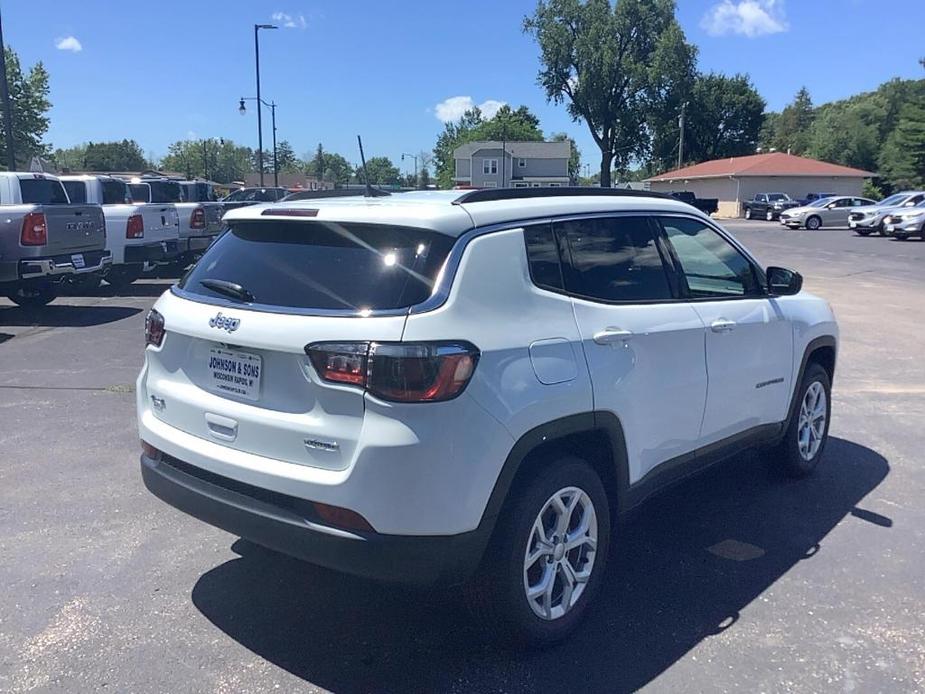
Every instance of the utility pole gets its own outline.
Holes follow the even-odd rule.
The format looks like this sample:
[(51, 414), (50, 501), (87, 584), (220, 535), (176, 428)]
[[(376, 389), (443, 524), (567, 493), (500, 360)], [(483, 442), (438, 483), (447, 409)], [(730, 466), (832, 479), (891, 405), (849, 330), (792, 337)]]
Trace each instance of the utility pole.
[(0, 92), (2, 92), (4, 119), (5, 142), (6, 148), (8, 171), (16, 171), (16, 165), (12, 129), (12, 114), (7, 77), (5, 49), (2, 34), (2, 19), (0, 19), (0, 74)]
[(685, 110), (687, 105), (687, 101), (681, 105), (681, 111), (679, 119), (679, 127), (680, 131), (677, 168), (682, 168), (685, 124)]

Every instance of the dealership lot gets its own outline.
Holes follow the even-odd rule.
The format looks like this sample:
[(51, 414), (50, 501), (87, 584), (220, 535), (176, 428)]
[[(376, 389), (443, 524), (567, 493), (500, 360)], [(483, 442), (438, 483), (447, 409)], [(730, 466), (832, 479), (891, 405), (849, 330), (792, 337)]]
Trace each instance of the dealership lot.
[(613, 562), (597, 611), (566, 646), (539, 654), (506, 653), (478, 641), (455, 594), (423, 595), (346, 578), (278, 556), (180, 514), (148, 494), (140, 483), (132, 388), (141, 360), (144, 315), (168, 281), (143, 281), (118, 294), (104, 288), (85, 296), (61, 298), (41, 311), (27, 312), (0, 301), (0, 584), (7, 587), (0, 599), (0, 690), (227, 691), (305, 690), (360, 691), (626, 691), (648, 685), (654, 690), (848, 691), (908, 691), (925, 687), (925, 470), (921, 455), (925, 392), (920, 298), (925, 290), (925, 242), (856, 237), (846, 230), (787, 232), (776, 223), (735, 221), (726, 225), (763, 261), (803, 271), (807, 288), (831, 300), (841, 324), (842, 346), (835, 380), (832, 437), (818, 474), (803, 482), (787, 482), (748, 455), (662, 495), (629, 518), (627, 532), (616, 534)]

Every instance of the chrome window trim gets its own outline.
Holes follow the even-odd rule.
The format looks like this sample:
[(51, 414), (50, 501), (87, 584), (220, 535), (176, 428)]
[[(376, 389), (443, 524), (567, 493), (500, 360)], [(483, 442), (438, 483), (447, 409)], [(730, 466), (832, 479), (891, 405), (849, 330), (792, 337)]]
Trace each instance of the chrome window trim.
[[(681, 212), (646, 208), (645, 209), (598, 211), (583, 213), (541, 216), (532, 218), (525, 218), (469, 229), (458, 236), (437, 276), (431, 295), (424, 301), (406, 308), (373, 310), (364, 312), (340, 309), (313, 309), (242, 303), (218, 297), (207, 297), (189, 292), (175, 284), (170, 287), (171, 293), (183, 299), (202, 304), (232, 309), (294, 316), (368, 318), (418, 315), (441, 308), (448, 299), (455, 276), (467, 247), (473, 240), (490, 234), (508, 231), (523, 231), (524, 226), (557, 222), (620, 216), (654, 216), (686, 218), (706, 224), (719, 234), (748, 259), (759, 273), (759, 279), (766, 284), (766, 276), (763, 268), (748, 251), (725, 230), (705, 216)], [(752, 297), (731, 297), (732, 300), (757, 298)]]

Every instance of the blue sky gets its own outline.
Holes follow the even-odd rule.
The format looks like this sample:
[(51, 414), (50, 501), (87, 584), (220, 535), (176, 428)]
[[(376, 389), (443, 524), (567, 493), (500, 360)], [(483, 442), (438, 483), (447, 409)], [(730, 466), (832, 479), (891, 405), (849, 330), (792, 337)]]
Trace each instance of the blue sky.
[[(470, 104), (527, 104), (540, 118), (544, 132), (566, 131), (577, 139), (585, 161), (597, 164), (596, 149), (584, 124), (571, 122), (564, 107), (548, 104), (536, 81), (538, 51), (531, 38), (521, 32), (522, 17), (536, 6), (532, 0), (353, 2), (314, 0), (104, 2), (100, 0), (54, 3), (8, 0), (2, 4), (4, 40), (18, 52), (26, 66), (42, 59), (50, 73), (52, 110), (47, 140), (57, 147), (92, 140), (135, 138), (149, 155), (162, 156), (176, 139), (221, 136), (256, 147), (256, 119), (252, 110), (245, 118), (237, 113), (238, 97), (254, 95), (253, 23), (274, 22), (282, 28), (261, 33), (262, 96), (278, 101), (278, 137), (289, 140), (299, 156), (321, 143), (356, 162), (355, 134), (362, 133), (367, 156), (386, 155), (399, 163), (401, 153), (431, 149), (445, 119)], [(891, 77), (925, 78), (917, 59), (925, 55), (925, 2), (918, 0), (678, 0), (678, 17), (689, 40), (699, 46), (702, 71), (747, 72), (772, 109), (781, 109), (801, 85), (807, 85), (816, 104), (872, 89)], [(265, 143), (270, 141), (268, 112), (265, 121)], [(401, 166), (411, 171), (410, 159)]]

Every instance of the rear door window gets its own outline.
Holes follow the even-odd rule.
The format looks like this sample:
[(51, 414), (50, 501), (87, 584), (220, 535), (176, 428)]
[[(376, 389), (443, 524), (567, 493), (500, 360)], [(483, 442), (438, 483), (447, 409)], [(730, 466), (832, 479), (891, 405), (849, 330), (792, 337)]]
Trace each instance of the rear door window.
[(86, 193), (86, 184), (82, 181), (62, 181), (69, 199), (72, 204), (81, 204), (86, 203), (87, 198)]
[(405, 308), (421, 302), (430, 296), (437, 276), (454, 241), (452, 237), (427, 230), (389, 225), (267, 221), (239, 223), (220, 237), (180, 283), (181, 290), (210, 298), (235, 299), (202, 285), (202, 280), (221, 280), (239, 285), (253, 297), (254, 304), (286, 308), (361, 311)]
[(126, 184), (120, 181), (112, 180), (101, 181), (103, 199), (101, 203), (105, 205), (116, 204), (124, 204), (129, 196)]
[(554, 224), (555, 233), (566, 245), (570, 261), (564, 266), (565, 282), (569, 293), (589, 299), (610, 302), (667, 301), (673, 298), (669, 277), (656, 241), (652, 221), (646, 217), (623, 216), (558, 222)]
[(42, 178), (20, 178), (19, 182), (23, 203), (30, 204), (68, 204), (69, 201), (64, 187), (60, 181)]

